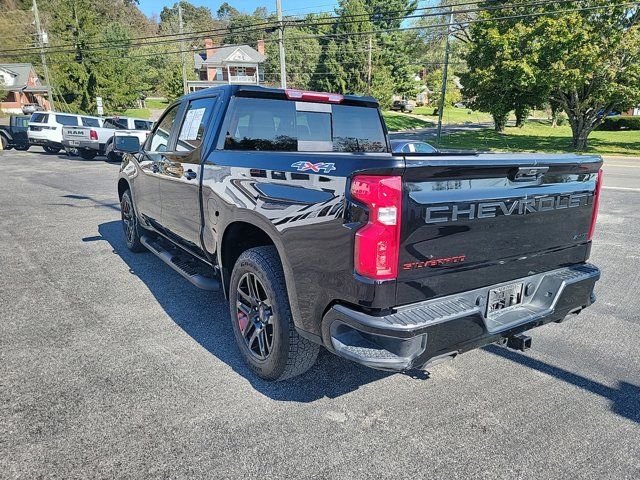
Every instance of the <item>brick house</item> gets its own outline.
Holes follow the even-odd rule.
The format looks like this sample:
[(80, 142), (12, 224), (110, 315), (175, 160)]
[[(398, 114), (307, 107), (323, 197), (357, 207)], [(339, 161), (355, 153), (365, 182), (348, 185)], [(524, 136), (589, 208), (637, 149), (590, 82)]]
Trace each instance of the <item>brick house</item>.
[(265, 60), (263, 40), (258, 42), (257, 50), (248, 45), (213, 47), (213, 40), (206, 38), (205, 43), (205, 52), (194, 54), (195, 68), (199, 80), (188, 81), (188, 88), (190, 92), (222, 84), (259, 84), (265, 78), (261, 66)]
[(50, 105), (46, 97), (48, 87), (41, 82), (31, 63), (14, 63), (12, 64), (0, 64), (0, 90), (3, 101), (0, 102), (0, 110), (9, 113), (15, 113), (19, 114), (23, 113), (23, 107), (30, 105), (37, 105), (44, 110), (50, 110)]

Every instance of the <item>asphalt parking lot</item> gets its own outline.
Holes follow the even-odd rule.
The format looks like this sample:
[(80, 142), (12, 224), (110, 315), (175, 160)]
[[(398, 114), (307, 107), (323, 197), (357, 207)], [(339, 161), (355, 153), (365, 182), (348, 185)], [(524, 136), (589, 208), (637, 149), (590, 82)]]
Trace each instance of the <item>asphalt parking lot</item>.
[(605, 166), (605, 181), (591, 261), (603, 270), (595, 305), (572, 320), (534, 330), (533, 349), (524, 354), (495, 347), (474, 351), (424, 373), (402, 375), (369, 370), (325, 353), (313, 369), (290, 382), (271, 384), (253, 378), (244, 366), (234, 344), (224, 296), (195, 289), (150, 253), (133, 255), (126, 249), (121, 232), (115, 181), (118, 165), (32, 151), (1, 151), (0, 210), (0, 478), (195, 478), (281, 477), (300, 478), (640, 478), (640, 159), (609, 159)]

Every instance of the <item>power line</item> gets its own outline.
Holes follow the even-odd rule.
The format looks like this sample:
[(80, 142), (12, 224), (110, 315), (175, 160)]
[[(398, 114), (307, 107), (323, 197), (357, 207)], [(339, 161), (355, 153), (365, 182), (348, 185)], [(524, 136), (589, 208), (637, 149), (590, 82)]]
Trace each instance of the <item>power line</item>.
[[(143, 46), (150, 46), (163, 43), (174, 43), (183, 40), (198, 40), (206, 37), (202, 35), (220, 37), (224, 34), (209, 35), (218, 32), (229, 34), (238, 33), (242, 34), (275, 29), (279, 23), (276, 19), (267, 21), (249, 24), (240, 27), (228, 26), (216, 29), (187, 32), (183, 34), (179, 33), (140, 37), (120, 40), (88, 42), (83, 45), (98, 45), (92, 50), (111, 48), (118, 48), (119, 44), (123, 48)], [(414, 18), (421, 18), (443, 16), (443, 12), (437, 13), (429, 13), (405, 15), (393, 17), (379, 17), (375, 14), (371, 13), (354, 14), (329, 17), (324, 21), (310, 23), (303, 20), (288, 20), (284, 22), (286, 27), (313, 27), (336, 24), (333, 20), (340, 20), (340, 24), (353, 23), (358, 23), (347, 19), (366, 17), (384, 21)], [(525, 4), (508, 4), (497, 6), (490, 6), (474, 9), (461, 10), (457, 13), (472, 13), (495, 10), (538, 6), (550, 4), (583, 2), (588, 0), (544, 0)], [(413, 12), (420, 11), (441, 10), (445, 8), (472, 5), (477, 5), (478, 1), (455, 3), (447, 6), (435, 6), (416, 8)], [(76, 47), (75, 43), (46, 46), (45, 50), (55, 50), (67, 47), (73, 47), (74, 51)], [(34, 47), (4, 50), (3, 55), (16, 52), (29, 51)], [(408, 12), (407, 8), (399, 10), (387, 10), (384, 15)], [(180, 36), (180, 39), (162, 40), (166, 38)], [(149, 42), (137, 44), (136, 42), (149, 39)], [(235, 30), (242, 27), (241, 31)]]
[[(322, 38), (349, 37), (403, 31), (425, 30), (435, 28), (439, 28), (462, 25), (466, 25), (514, 19), (520, 19), (569, 13), (584, 11), (591, 11), (614, 7), (639, 6), (640, 2), (619, 3), (585, 7), (541, 12), (488, 18), (479, 18), (451, 23), (451, 22), (418, 26), (382, 29), (358, 32), (340, 33), (315, 34), (303, 35), (289, 38), (289, 41), (300, 41), (317, 38)], [(149, 56), (165, 55), (175, 53), (201, 51), (202, 47), (179, 50), (158, 52), (133, 56), (102, 56), (101, 59), (112, 58), (138, 58)], [(215, 45), (213, 48), (241, 46), (245, 43), (238, 43), (236, 44), (223, 44)], [(45, 52), (49, 54), (57, 53), (55, 54), (75, 53), (75, 50), (62, 50), (53, 52)], [(555, 1), (536, 2), (539, 4), (549, 4), (576, 0), (553, 0)], [(148, 46), (150, 44), (144, 44), (140, 45), (134, 45), (125, 48), (136, 48)], [(15, 54), (0, 53), (0, 56), (19, 56)], [(264, 39), (264, 42), (270, 42), (277, 41), (277, 39)], [(90, 52), (98, 49), (84, 49), (85, 52)], [(522, 4), (516, 6), (523, 7), (533, 4)], [(502, 5), (500, 9), (505, 9), (510, 8)]]

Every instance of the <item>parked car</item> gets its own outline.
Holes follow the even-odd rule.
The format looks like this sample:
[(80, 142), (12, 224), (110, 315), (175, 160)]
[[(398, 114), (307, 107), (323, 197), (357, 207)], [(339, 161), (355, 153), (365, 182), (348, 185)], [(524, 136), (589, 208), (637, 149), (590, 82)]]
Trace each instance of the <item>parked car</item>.
[(62, 144), (68, 148), (76, 148), (80, 156), (84, 159), (91, 159), (98, 155), (106, 155), (109, 161), (119, 161), (120, 157), (118, 153), (113, 150), (113, 141), (114, 133), (118, 132), (122, 135), (128, 135), (137, 136), (142, 143), (153, 126), (153, 122), (148, 120), (128, 117), (110, 117), (105, 119), (103, 124), (99, 126), (85, 127), (67, 127), (63, 128), (63, 137)]
[(588, 262), (600, 191), (602, 160), (599, 156), (524, 154), (443, 154), (422, 156), (391, 152), (377, 103), (373, 98), (248, 86), (229, 85), (194, 92), (169, 106), (142, 147), (137, 137), (116, 137), (116, 150), (125, 152), (117, 183), (126, 246), (135, 253), (148, 249), (196, 286), (206, 290), (222, 289), (229, 300), (231, 325), (243, 359), (259, 377), (275, 381), (301, 374), (313, 364), (320, 347), (363, 365), (393, 371), (418, 368), (494, 342), (524, 351), (532, 342), (523, 332), (580, 312), (594, 301), (593, 288), (601, 272)]
[(9, 126), (0, 125), (0, 139), (3, 149), (8, 150), (12, 148), (19, 150), (25, 151), (29, 149), (29, 143), (27, 135), (29, 120), (30, 117), (14, 115), (9, 118)]
[(38, 111), (43, 111), (43, 109), (39, 104), (35, 103), (30, 103), (22, 106), (22, 111), (24, 115), (30, 115)]
[(409, 102), (405, 100), (397, 100), (392, 103), (391, 110), (395, 111), (408, 112), (412, 112), (414, 108), (413, 105)]
[(42, 146), (46, 153), (57, 153), (63, 148), (62, 141), (62, 130), (64, 126), (75, 127), (94, 127), (99, 126), (102, 120), (96, 117), (85, 115), (46, 111), (48, 112), (37, 112), (31, 115), (28, 132), (29, 144), (32, 145)]
[(389, 142), (391, 143), (392, 152), (397, 153), (423, 153), (427, 154), (432, 153), (437, 153), (438, 151), (435, 147), (425, 142), (418, 141), (409, 139), (393, 139)]

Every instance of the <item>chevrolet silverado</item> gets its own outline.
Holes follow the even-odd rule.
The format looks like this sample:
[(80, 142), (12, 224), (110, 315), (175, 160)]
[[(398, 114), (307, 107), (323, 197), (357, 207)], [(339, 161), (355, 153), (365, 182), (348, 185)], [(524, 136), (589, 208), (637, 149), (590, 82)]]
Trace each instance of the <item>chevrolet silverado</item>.
[(601, 160), (598, 156), (524, 154), (394, 153), (375, 98), (248, 86), (222, 86), (189, 94), (167, 108), (142, 146), (136, 137), (116, 138), (116, 150), (124, 153), (118, 181), (123, 229), (128, 248), (135, 252), (149, 250), (197, 287), (207, 290), (222, 289), (229, 302), (231, 324), (240, 353), (252, 371), (266, 380), (280, 380), (300, 374), (312, 366), (321, 346), (342, 357), (375, 368), (398, 371), (424, 367), (491, 343), (525, 351), (532, 341), (524, 332), (578, 313), (595, 301), (593, 290), (601, 272), (588, 262), (602, 181)]

